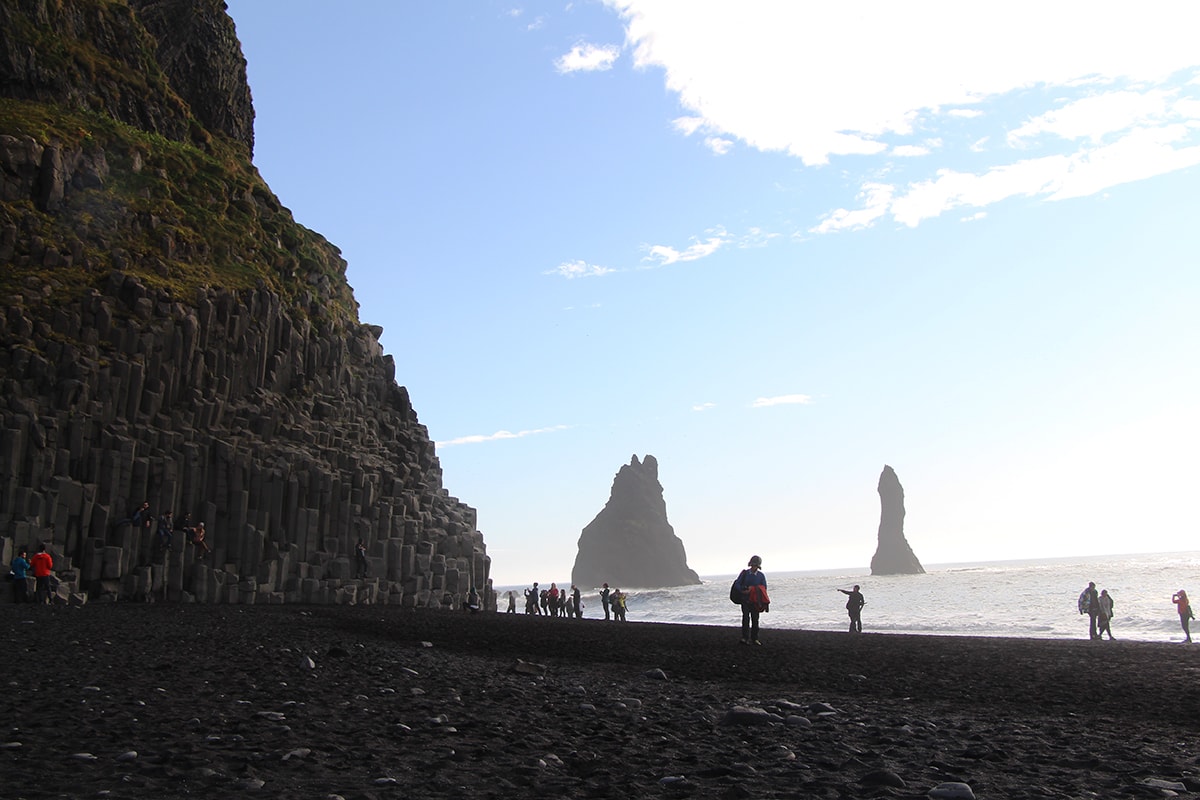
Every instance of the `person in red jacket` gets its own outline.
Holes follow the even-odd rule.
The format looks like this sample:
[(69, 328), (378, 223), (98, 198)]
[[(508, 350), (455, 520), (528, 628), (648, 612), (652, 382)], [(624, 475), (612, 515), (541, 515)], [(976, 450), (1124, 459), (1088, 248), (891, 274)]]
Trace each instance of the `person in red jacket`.
[(35, 596), (35, 603), (49, 604), (51, 602), (50, 579), (53, 566), (53, 559), (47, 551), (45, 544), (41, 544), (37, 552), (30, 558), (30, 563), (36, 583)]

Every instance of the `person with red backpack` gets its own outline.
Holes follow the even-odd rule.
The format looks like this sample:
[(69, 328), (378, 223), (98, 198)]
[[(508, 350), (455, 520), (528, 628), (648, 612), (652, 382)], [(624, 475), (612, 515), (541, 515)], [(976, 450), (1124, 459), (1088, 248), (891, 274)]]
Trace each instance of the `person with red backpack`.
[(760, 613), (769, 611), (770, 600), (767, 591), (767, 584), (765, 576), (761, 571), (762, 560), (757, 554), (750, 558), (747, 568), (740, 573), (734, 584), (741, 593), (742, 623), (742, 637), (740, 643), (746, 645), (750, 644), (761, 645), (759, 638), (759, 617)]

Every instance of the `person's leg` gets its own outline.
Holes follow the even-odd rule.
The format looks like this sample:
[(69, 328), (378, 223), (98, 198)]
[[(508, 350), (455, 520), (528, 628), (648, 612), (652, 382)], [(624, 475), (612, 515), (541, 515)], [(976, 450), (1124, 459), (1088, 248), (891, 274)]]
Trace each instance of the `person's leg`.
[(1183, 630), (1185, 634), (1185, 641), (1189, 642), (1191, 641), (1190, 632), (1190, 617), (1181, 615), (1181, 623)]
[(1090, 638), (1094, 640), (1094, 639), (1098, 638), (1097, 629), (1097, 614), (1090, 614), (1089, 617), (1090, 622), (1089, 627)]
[(742, 609), (742, 628), (741, 641), (743, 644), (748, 643), (750, 634), (750, 618), (751, 612), (748, 605), (743, 604)]
[(756, 609), (751, 610), (751, 628), (750, 635), (751, 641), (757, 644), (759, 643), (759, 620), (760, 612)]

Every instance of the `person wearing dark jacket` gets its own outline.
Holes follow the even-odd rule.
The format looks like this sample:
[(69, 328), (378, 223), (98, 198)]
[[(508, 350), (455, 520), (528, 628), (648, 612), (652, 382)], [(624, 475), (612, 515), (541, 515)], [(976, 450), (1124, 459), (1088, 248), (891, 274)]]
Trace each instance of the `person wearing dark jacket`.
[(750, 557), (747, 568), (740, 573), (736, 583), (742, 594), (742, 631), (741, 644), (761, 645), (759, 638), (759, 613), (769, 610), (769, 598), (767, 594), (767, 581), (761, 570), (762, 559), (757, 555)]

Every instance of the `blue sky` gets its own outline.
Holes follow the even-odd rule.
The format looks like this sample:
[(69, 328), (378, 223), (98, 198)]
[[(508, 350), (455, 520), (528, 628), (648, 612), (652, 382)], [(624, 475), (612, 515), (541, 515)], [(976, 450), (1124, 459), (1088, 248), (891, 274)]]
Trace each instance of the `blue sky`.
[(477, 509), (498, 585), (569, 579), (580, 532), (606, 503), (614, 474), (633, 454), (657, 457), (670, 520), (701, 575), (735, 572), (756, 551), (768, 571), (867, 566), (875, 549), (880, 507), (875, 484), (885, 463), (894, 466), (907, 493), (907, 538), (923, 563), (1196, 549), (1200, 438), (1200, 47), (1200, 5), (1159, 2), (1133, 16), (1116, 4), (871, 4), (767, 2), (348, 2), (228, 0), (245, 53), (257, 116), (255, 162), (285, 206), (343, 250), (363, 321), (384, 326), (383, 343), (437, 447), (448, 491)]

